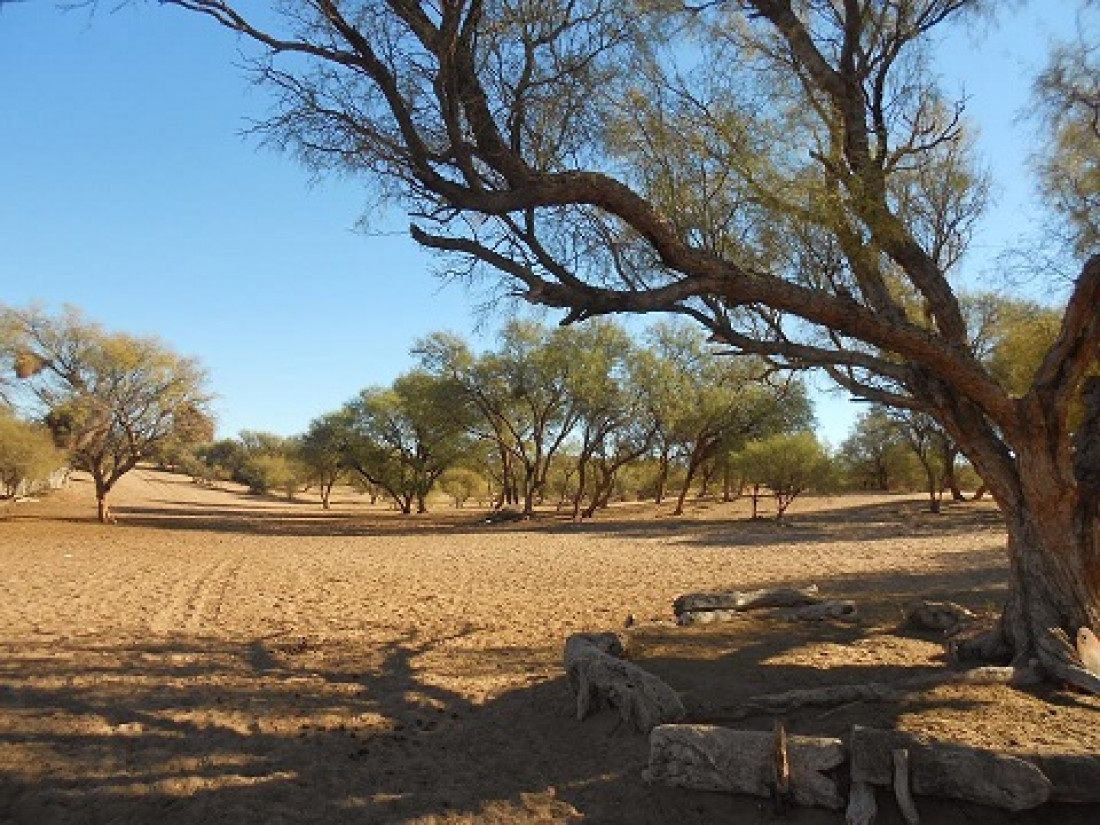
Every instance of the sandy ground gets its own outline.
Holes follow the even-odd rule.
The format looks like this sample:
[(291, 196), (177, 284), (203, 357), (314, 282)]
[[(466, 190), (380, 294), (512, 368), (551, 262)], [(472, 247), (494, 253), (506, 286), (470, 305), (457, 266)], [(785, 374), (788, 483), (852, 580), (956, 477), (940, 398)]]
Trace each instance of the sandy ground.
[[(954, 599), (978, 611), (994, 612), (1004, 592), (1003, 533), (989, 504), (956, 505), (941, 517), (922, 514), (919, 498), (892, 497), (796, 501), (787, 525), (747, 521), (745, 503), (696, 505), (686, 518), (671, 519), (650, 504), (623, 506), (580, 526), (547, 515), (530, 524), (486, 524), (477, 510), (442, 510), (428, 517), (402, 517), (347, 495), (328, 513), (307, 496), (291, 504), (196, 486), (181, 477), (140, 469), (121, 481), (113, 502), (121, 524), (98, 526), (87, 480), (42, 500), (0, 508), (0, 823), (660, 823), (779, 822), (768, 801), (650, 787), (641, 780), (648, 744), (607, 713), (577, 723), (560, 659), (564, 639), (576, 631), (618, 629), (628, 642), (628, 655), (681, 691), (693, 721), (716, 721), (746, 697), (795, 687), (900, 679), (942, 666), (942, 645), (934, 636), (899, 630), (904, 603), (917, 596)], [(887, 702), (794, 712), (788, 721), (793, 733), (843, 735), (853, 723), (898, 727), (1008, 752), (1100, 753), (1100, 702), (1051, 689), (940, 687)], [(758, 618), (693, 629), (671, 625), (671, 601), (686, 591), (814, 583), (827, 595), (858, 600), (863, 618), (859, 625), (793, 624)], [(1100, 823), (1096, 810), (1052, 806), (1012, 818), (981, 807), (919, 800), (927, 823)], [(843, 822), (837, 813), (802, 809), (781, 820), (806, 824)], [(902, 821), (892, 803), (880, 795), (880, 824)], [(770, 718), (737, 721), (741, 727), (770, 728)]]

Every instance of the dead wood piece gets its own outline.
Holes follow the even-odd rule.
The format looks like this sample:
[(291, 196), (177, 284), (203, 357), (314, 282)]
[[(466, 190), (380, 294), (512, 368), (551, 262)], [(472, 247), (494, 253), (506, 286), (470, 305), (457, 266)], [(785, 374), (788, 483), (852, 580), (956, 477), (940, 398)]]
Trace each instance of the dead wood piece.
[(582, 720), (604, 704), (617, 708), (623, 721), (644, 733), (661, 723), (678, 721), (684, 718), (686, 711), (680, 698), (673, 689), (662, 680), (635, 664), (618, 658), (623, 649), (621, 642), (614, 633), (576, 634), (567, 640), (564, 656), (565, 669), (577, 700), (577, 719)]
[(1039, 806), (1050, 798), (1052, 786), (1050, 781), (1037, 766), (1026, 760), (968, 746), (933, 743), (914, 735), (898, 731), (888, 731), (854, 726), (849, 743), (852, 781), (888, 786), (894, 779), (894, 751), (903, 749), (909, 752), (910, 779), (912, 791), (917, 794), (962, 799), (1012, 811), (1019, 811)]
[(716, 610), (686, 611), (676, 617), (677, 624), (684, 626), (732, 621), (744, 614), (737, 611), (720, 609)]
[[(767, 731), (745, 731), (705, 725), (660, 725), (651, 731), (649, 764), (644, 774), (646, 781), (698, 790), (749, 794), (768, 798), (773, 793), (775, 734)], [(841, 809), (844, 803), (835, 780), (824, 772), (840, 766), (845, 760), (845, 749), (840, 739), (819, 737), (786, 736), (791, 796), (798, 805)]]
[(817, 585), (812, 584), (803, 588), (794, 588), (786, 587), (745, 591), (703, 592), (685, 594), (674, 600), (673, 609), (676, 616), (689, 613), (723, 610), (741, 611), (767, 607), (791, 607), (821, 602)]
[(873, 825), (877, 814), (877, 805), (873, 786), (868, 783), (853, 781), (850, 788), (849, 801), (846, 811), (846, 825)]
[(896, 800), (903, 817), (908, 825), (919, 825), (920, 818), (912, 794), (910, 786), (909, 753), (905, 748), (898, 748), (891, 752), (894, 771), (894, 791)]
[(906, 621), (909, 626), (921, 630), (935, 631), (951, 636), (969, 627), (977, 620), (977, 616), (964, 607), (952, 602), (922, 600), (909, 606)]
[(856, 622), (859, 618), (858, 609), (854, 601), (848, 600), (831, 600), (815, 604), (798, 607), (776, 609), (769, 612), (768, 617), (786, 620), (803, 621), (820, 621), (833, 620), (847, 622)]

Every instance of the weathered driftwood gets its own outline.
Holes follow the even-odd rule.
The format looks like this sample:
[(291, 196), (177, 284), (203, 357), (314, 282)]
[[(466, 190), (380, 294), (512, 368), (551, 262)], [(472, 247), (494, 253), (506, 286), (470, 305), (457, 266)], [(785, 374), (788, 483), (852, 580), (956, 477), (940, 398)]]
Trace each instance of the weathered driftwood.
[(831, 600), (814, 604), (788, 608), (779, 608), (771, 611), (767, 614), (769, 618), (798, 621), (820, 621), (831, 620), (849, 622), (857, 622), (859, 617), (857, 606), (853, 600)]
[(894, 774), (894, 794), (900, 811), (907, 825), (919, 825), (920, 818), (912, 794), (910, 783), (909, 752), (904, 748), (898, 748), (891, 752)]
[[(775, 792), (775, 734), (771, 732), (736, 730), (706, 725), (660, 725), (650, 733), (650, 758), (644, 776), (647, 781), (698, 790), (749, 794), (768, 798)], [(840, 809), (845, 804), (835, 780), (824, 772), (840, 766), (845, 761), (845, 749), (840, 739), (796, 736), (786, 736), (786, 752), (789, 763), (789, 784), (791, 796), (798, 805)]]
[(877, 814), (877, 803), (875, 797), (874, 787), (868, 783), (852, 781), (850, 789), (849, 800), (846, 812), (846, 825), (873, 825)]
[(674, 614), (678, 617), (684, 614), (717, 611), (742, 611), (768, 607), (791, 607), (817, 603), (823, 600), (818, 595), (818, 587), (812, 584), (804, 588), (792, 588), (786, 587), (746, 591), (705, 592), (691, 593), (680, 596), (673, 603)]
[(1029, 809), (1044, 803), (1051, 797), (1052, 783), (1035, 764), (1022, 759), (962, 745), (932, 744), (922, 738), (904, 732), (879, 730), (855, 726), (848, 746), (851, 754), (851, 777), (853, 781), (886, 786), (894, 782), (894, 750), (908, 750), (911, 788), (915, 794), (961, 799), (1013, 811)]
[(729, 622), (745, 615), (743, 611), (719, 609), (715, 610), (688, 611), (680, 614), (676, 617), (677, 624), (682, 626), (711, 624), (721, 622)]
[(623, 650), (621, 641), (614, 633), (575, 634), (565, 642), (564, 665), (577, 702), (577, 719), (582, 720), (603, 704), (616, 708), (624, 722), (645, 733), (661, 723), (679, 721), (687, 715), (681, 699), (668, 684), (637, 665), (619, 658)]
[(951, 636), (973, 625), (977, 618), (971, 611), (953, 602), (933, 601), (923, 600), (910, 605), (907, 614), (907, 624), (915, 629), (936, 631)]

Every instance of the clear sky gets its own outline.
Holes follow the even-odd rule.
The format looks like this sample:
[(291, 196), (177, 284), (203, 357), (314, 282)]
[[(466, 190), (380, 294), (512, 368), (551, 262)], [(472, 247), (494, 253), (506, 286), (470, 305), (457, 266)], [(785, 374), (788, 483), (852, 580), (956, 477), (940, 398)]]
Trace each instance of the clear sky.
[[(503, 315), (483, 319), (477, 309), (481, 296), (432, 276), (432, 259), (406, 237), (402, 215), (391, 215), (365, 235), (355, 225), (366, 203), (362, 181), (315, 181), (294, 161), (242, 135), (249, 116), (263, 115), (269, 99), (239, 69), (239, 40), (198, 15), (138, 2), (111, 13), (116, 4), (106, 0), (93, 18), (84, 11), (60, 13), (52, 0), (0, 4), (0, 303), (21, 306), (37, 301), (52, 310), (70, 302), (110, 329), (159, 336), (176, 351), (198, 357), (209, 370), (222, 437), (247, 429), (301, 433), (313, 417), (336, 408), (368, 384), (386, 384), (413, 365), (407, 351), (416, 338), (443, 328), (476, 340), (480, 320), (489, 331)], [(968, 267), (973, 279), (986, 272), (992, 254), (1022, 234), (1037, 220), (1026, 157), (1035, 126), (1018, 120), (1051, 36), (1073, 30), (1073, 0), (1038, 0), (1018, 8), (979, 40), (962, 34), (943, 44), (941, 67), (949, 89), (964, 89), (983, 132), (982, 151), (995, 171), (999, 207), (991, 213)], [(832, 444), (840, 442), (855, 408), (839, 397), (824, 396), (817, 409), (822, 431)]]

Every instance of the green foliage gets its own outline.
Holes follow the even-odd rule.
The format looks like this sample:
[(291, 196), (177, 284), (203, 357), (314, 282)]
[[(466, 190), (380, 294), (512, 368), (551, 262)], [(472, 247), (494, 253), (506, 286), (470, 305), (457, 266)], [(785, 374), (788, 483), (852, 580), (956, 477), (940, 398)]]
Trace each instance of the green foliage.
[(1100, 30), (1100, 10), (1094, 3), (1095, 12), (1081, 14), (1078, 19), (1078, 37), (1076, 41), (1062, 44), (1055, 49), (1045, 70), (1036, 84), (1036, 96), (1052, 133), (1052, 138), (1039, 152), (1038, 162), (1041, 184), (1049, 203), (1066, 225), (1065, 236), (1077, 254), (1083, 257), (1100, 252), (1100, 48), (1097, 44)]
[(262, 494), (275, 491), (282, 493), (289, 502), (308, 480), (307, 468), (289, 451), (279, 453), (273, 452), (260, 453), (250, 456), (244, 467), (244, 472), (251, 492)]
[(215, 435), (215, 421), (206, 409), (195, 407), (183, 407), (177, 414), (175, 426), (167, 438), (156, 446), (150, 455), (150, 459), (162, 467), (190, 474), (190, 470), (195, 469), (195, 450), (202, 445), (212, 443)]
[(770, 489), (776, 501), (777, 519), (781, 518), (793, 500), (799, 495), (811, 489), (827, 489), (832, 485), (835, 476), (831, 459), (812, 433), (803, 432), (791, 434), (779, 434), (760, 440), (749, 442), (736, 455), (734, 460), (744, 480), (750, 484), (760, 484)]
[(451, 378), (433, 375), (424, 371), (413, 371), (398, 377), (391, 389), (373, 388), (365, 390), (345, 408), (350, 433), (345, 454), (346, 463), (367, 480), (385, 489), (404, 513), (410, 513), (414, 501), (420, 513), (426, 510), (428, 492), (445, 470), (456, 464), (469, 448), (468, 432), (472, 423), (472, 414), (459, 385)]
[[(110, 520), (107, 496), (116, 481), (140, 461), (155, 457), (156, 451), (206, 413), (205, 375), (195, 361), (177, 355), (156, 339), (107, 332), (70, 309), (55, 317), (37, 310), (4, 309), (0, 315), (2, 355), (13, 362), (31, 406), (51, 427), (56, 442), (68, 452), (73, 468), (89, 471), (95, 481), (100, 520)], [(36, 363), (33, 370), (18, 369), (29, 356)]]
[(975, 348), (989, 372), (1006, 391), (1019, 398), (1027, 393), (1043, 359), (1057, 338), (1062, 324), (1062, 313), (1057, 309), (1028, 300), (1011, 298), (994, 292), (966, 296), (964, 304), (967, 310)]
[(469, 499), (480, 499), (481, 494), (487, 489), (487, 482), (479, 473), (466, 467), (456, 466), (447, 469), (441, 476), (438, 483), (441, 490), (453, 499), (456, 508), (462, 508)]
[(345, 409), (319, 417), (311, 422), (307, 431), (301, 438), (298, 445), (298, 456), (313, 481), (320, 486), (323, 506), (328, 509), (332, 488), (348, 468), (346, 453), (352, 437), (352, 418)]
[(890, 491), (918, 489), (921, 485), (920, 468), (898, 421), (891, 417), (882, 407), (872, 407), (858, 418), (851, 434), (841, 445), (837, 457), (837, 465), (844, 485), (851, 489)]
[(52, 472), (63, 466), (66, 458), (55, 446), (50, 432), (46, 427), (18, 419), (5, 409), (0, 408), (0, 499), (15, 496), (24, 482), (31, 484), (42, 481)]

